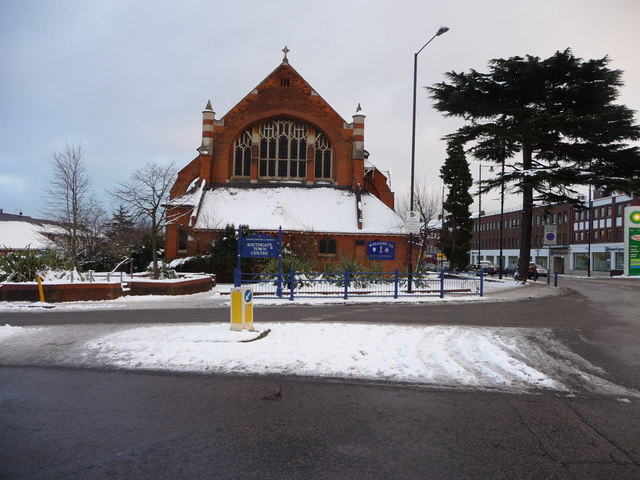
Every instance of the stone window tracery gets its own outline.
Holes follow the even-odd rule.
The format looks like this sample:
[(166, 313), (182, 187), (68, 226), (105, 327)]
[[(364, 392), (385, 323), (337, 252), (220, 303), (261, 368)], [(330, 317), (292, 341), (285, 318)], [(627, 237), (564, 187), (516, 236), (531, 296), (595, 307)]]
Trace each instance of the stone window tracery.
[(300, 120), (289, 118), (277, 118), (259, 123), (244, 132), (235, 142), (234, 171), (235, 176), (250, 176), (251, 140), (250, 131), (256, 132), (258, 156), (258, 177), (268, 179), (292, 179), (301, 180), (307, 178), (307, 160), (312, 158), (316, 160), (315, 173), (315, 178), (332, 179), (332, 146), (324, 132)]
[(250, 176), (251, 156), (252, 144), (250, 131), (246, 130), (239, 136), (235, 143), (234, 176)]
[(320, 133), (316, 138), (315, 147), (315, 178), (331, 178), (332, 151), (330, 143), (324, 134)]

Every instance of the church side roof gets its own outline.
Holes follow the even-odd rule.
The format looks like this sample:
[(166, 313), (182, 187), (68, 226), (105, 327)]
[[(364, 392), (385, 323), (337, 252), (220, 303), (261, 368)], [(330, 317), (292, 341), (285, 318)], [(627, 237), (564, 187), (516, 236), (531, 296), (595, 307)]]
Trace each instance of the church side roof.
[(247, 224), (251, 230), (274, 231), (281, 227), (286, 231), (293, 231), (342, 234), (383, 234), (402, 235), (406, 234), (400, 216), (376, 197), (367, 193), (361, 195), (363, 229), (358, 229), (356, 202), (356, 196), (352, 191), (332, 188), (275, 187), (263, 188), (239, 188), (227, 187), (206, 191), (194, 229), (209, 230), (221, 230), (228, 224), (238, 225)]

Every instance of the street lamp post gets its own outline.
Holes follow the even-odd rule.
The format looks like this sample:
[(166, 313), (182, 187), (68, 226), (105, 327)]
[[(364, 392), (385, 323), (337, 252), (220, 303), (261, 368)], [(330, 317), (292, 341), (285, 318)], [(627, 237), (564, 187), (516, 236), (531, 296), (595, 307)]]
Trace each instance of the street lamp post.
[[(441, 234), (444, 230), (445, 216), (444, 204), (445, 200), (445, 187), (444, 182), (442, 187), (441, 210), (441, 221), (440, 228)], [(441, 259), (441, 271), (444, 271), (444, 253), (441, 249), (440, 253)], [(449, 267), (451, 270), (451, 262), (450, 260)]]
[[(415, 142), (416, 120), (416, 106), (417, 84), (417, 60), (420, 53), (429, 43), (437, 37), (447, 32), (449, 28), (444, 26), (439, 28), (437, 32), (422, 47), (414, 55), (413, 89), (412, 131), (411, 162), (410, 191), (410, 211), (413, 211), (414, 205), (414, 188), (415, 166)], [(413, 255), (413, 233), (409, 232), (409, 239), (408, 266), (408, 291), (412, 292)]]
[(503, 254), (503, 240), (504, 218), (504, 190), (505, 186), (504, 181), (504, 175), (505, 163), (503, 158), (501, 166), (501, 203), (500, 212), (499, 247), (499, 279), (502, 279), (504, 265)]
[(481, 247), (482, 229), (482, 217), (481, 200), (481, 196), (482, 168), (489, 168), (491, 173), (493, 170), (493, 166), (479, 164), (478, 197), (478, 251), (477, 264), (479, 264), (481, 257), (481, 253), (482, 245)]
[(588, 230), (587, 234), (588, 244), (587, 275), (589, 277), (591, 277), (591, 250), (593, 227), (593, 206), (591, 185), (589, 185), (588, 196)]

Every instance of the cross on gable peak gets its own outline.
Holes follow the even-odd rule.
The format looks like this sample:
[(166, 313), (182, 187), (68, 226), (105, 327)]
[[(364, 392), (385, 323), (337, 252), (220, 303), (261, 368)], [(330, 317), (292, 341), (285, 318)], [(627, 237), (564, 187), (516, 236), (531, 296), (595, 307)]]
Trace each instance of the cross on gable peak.
[(284, 53), (284, 57), (282, 62), (284, 63), (288, 63), (288, 60), (287, 55), (289, 52), (290, 51), (286, 45), (285, 46), (282, 50)]

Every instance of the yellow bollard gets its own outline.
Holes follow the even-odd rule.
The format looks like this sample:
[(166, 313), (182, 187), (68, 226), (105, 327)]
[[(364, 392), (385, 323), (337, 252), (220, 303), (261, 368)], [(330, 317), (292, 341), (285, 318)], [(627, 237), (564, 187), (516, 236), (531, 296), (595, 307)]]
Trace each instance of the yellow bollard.
[(252, 289), (244, 287), (235, 287), (231, 289), (230, 295), (231, 297), (230, 308), (230, 316), (231, 330), (236, 331), (240, 331), (244, 329), (253, 330), (253, 309), (252, 300), (253, 294)]
[(40, 302), (45, 302), (44, 294), (43, 290), (42, 281), (41, 283), (41, 278), (39, 275), (36, 277), (37, 281), (39, 294)]
[(242, 292), (238, 289), (233, 288), (230, 294), (231, 296), (231, 307), (230, 314), (231, 326), (231, 330), (238, 331), (243, 330), (244, 324), (242, 302)]

